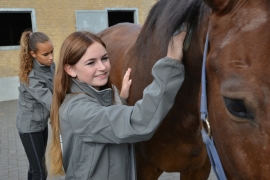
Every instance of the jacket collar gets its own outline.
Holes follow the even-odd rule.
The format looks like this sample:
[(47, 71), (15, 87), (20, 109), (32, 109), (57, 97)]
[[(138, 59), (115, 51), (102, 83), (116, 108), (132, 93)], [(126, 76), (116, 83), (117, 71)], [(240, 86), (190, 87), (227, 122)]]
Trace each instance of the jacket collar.
[(91, 97), (95, 98), (101, 105), (105, 106), (109, 106), (113, 104), (113, 93), (111, 88), (106, 89), (99, 91), (95, 89), (91, 86), (74, 78), (72, 78), (71, 92), (74, 93), (84, 93), (90, 96)]
[(47, 72), (51, 71), (51, 66), (49, 66), (41, 65), (35, 58), (33, 61), (33, 69), (43, 72)]

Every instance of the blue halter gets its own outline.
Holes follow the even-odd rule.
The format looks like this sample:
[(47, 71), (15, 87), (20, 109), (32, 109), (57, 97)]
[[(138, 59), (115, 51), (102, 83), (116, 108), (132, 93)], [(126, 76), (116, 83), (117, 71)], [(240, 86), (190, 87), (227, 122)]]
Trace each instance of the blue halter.
[(226, 178), (221, 162), (214, 144), (213, 137), (211, 137), (210, 126), (208, 120), (207, 100), (206, 87), (206, 58), (208, 50), (208, 42), (209, 44), (208, 35), (209, 33), (207, 32), (206, 40), (205, 42), (203, 58), (202, 71), (202, 75), (201, 104), (201, 120), (206, 123), (206, 124), (208, 128), (208, 134), (203, 127), (201, 131), (203, 140), (207, 148), (208, 155), (210, 159), (212, 167), (216, 175), (219, 180), (226, 180)]

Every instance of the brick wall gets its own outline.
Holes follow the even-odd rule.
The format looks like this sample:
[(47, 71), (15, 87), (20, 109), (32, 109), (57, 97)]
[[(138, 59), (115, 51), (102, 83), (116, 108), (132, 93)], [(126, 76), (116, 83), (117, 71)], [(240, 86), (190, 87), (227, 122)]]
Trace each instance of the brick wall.
[[(147, 16), (150, 9), (157, 0), (89, 0), (11, 0), (1, 0), (1, 8), (31, 8), (35, 9), (36, 17), (36, 23), (37, 31), (41, 31), (47, 34), (53, 42), (55, 51), (55, 60), (57, 65), (57, 61), (59, 54), (59, 50), (63, 41), (68, 35), (76, 30), (76, 10), (105, 10), (105, 8), (138, 8), (138, 18), (139, 24), (143, 24), (143, 23)], [(18, 58), (19, 50), (0, 50), (0, 78), (11, 77), (18, 75)]]

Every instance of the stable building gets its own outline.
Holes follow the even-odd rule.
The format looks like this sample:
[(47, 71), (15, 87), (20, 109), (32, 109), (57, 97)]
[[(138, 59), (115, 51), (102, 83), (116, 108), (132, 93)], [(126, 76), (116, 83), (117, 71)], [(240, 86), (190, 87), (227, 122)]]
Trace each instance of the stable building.
[(57, 64), (61, 45), (65, 38), (71, 33), (75, 31), (82, 30), (90, 31), (96, 33), (106, 28), (122, 22), (128, 22), (142, 25), (147, 17), (149, 11), (156, 1), (157, 0), (94, 0), (82, 0), (78, 1), (70, 0), (13, 0), (11, 1), (1, 1), (0, 16), (0, 84), (0, 102), (16, 99), (18, 98), (18, 89), (19, 81), (18, 77), (19, 67), (19, 59), (18, 59), (20, 48), (19, 43), (22, 32), (27, 29), (32, 29), (34, 32), (39, 31), (46, 33), (50, 38), (54, 46), (54, 59), (57, 66)]

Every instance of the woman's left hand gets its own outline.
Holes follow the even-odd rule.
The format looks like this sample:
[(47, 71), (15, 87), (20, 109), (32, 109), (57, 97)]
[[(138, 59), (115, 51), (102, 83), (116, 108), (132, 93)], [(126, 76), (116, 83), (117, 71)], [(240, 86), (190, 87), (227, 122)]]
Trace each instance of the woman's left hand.
[(132, 84), (132, 80), (130, 79), (131, 69), (132, 68), (128, 68), (128, 69), (125, 74), (123, 79), (122, 86), (120, 94), (120, 97), (126, 100), (129, 96), (129, 92), (131, 84)]

